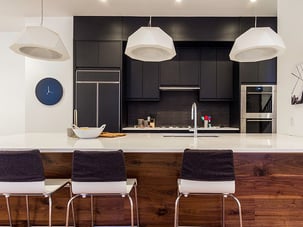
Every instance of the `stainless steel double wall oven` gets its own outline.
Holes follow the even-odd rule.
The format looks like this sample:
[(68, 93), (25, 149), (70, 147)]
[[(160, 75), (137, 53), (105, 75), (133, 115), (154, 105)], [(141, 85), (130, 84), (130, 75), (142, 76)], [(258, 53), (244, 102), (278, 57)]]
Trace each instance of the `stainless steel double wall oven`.
[(241, 132), (248, 133), (275, 133), (276, 131), (276, 85), (241, 85)]

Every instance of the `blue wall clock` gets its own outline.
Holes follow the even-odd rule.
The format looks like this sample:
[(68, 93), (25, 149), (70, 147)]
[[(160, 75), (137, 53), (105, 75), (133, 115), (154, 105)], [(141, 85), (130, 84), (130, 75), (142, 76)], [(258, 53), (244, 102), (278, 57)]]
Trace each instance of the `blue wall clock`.
[(36, 86), (35, 91), (36, 96), (38, 100), (42, 103), (46, 105), (53, 105), (59, 102), (62, 97), (63, 93), (63, 89), (61, 83), (57, 80), (53, 78), (47, 77), (49, 78), (44, 78), (40, 80)]

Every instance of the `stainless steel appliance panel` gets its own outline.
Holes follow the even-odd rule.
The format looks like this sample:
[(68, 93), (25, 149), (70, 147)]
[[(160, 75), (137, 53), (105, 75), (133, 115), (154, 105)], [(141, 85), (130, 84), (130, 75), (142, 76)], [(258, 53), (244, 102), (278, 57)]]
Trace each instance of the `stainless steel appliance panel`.
[(261, 133), (272, 132), (272, 133), (276, 132), (276, 85), (241, 85), (241, 132), (257, 132)]

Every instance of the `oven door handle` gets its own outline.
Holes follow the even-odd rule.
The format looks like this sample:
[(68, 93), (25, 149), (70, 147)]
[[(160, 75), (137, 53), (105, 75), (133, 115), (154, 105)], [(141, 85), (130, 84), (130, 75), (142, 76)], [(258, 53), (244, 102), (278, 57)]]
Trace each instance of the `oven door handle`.
[(272, 119), (247, 119), (247, 122), (261, 122), (259, 121), (268, 122), (272, 122)]

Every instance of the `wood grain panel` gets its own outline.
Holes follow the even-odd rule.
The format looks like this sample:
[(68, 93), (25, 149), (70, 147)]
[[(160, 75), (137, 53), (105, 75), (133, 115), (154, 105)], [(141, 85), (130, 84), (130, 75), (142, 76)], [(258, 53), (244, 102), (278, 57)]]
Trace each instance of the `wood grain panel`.
[[(303, 226), (303, 154), (293, 153), (281, 154), (280, 153), (235, 153), (234, 157), (236, 178), (236, 194), (241, 201), (244, 225), (248, 227), (294, 227)], [(138, 182), (139, 208), (141, 227), (166, 227), (173, 226), (174, 206), (177, 190), (176, 180), (179, 176), (182, 158), (182, 153), (126, 153), (125, 155), (128, 177), (136, 177)], [(192, 196), (180, 199), (180, 225), (195, 225), (213, 227), (221, 227), (221, 197), (217, 196)], [(130, 221), (129, 206), (128, 199), (117, 198), (95, 198), (94, 202), (95, 210), (95, 225), (127, 225)], [(58, 178), (71, 176), (72, 153), (42, 153), (46, 177)], [(69, 192), (67, 187), (53, 196), (54, 202), (53, 217), (54, 225), (64, 225), (66, 206)], [(43, 198), (36, 199), (31, 198), (30, 203), (32, 224), (41, 225), (47, 223), (47, 200)], [(88, 226), (90, 222), (90, 199), (79, 199), (75, 202), (76, 216), (78, 226)], [(12, 198), (11, 202), (13, 219), (17, 226), (25, 226), (25, 205), (24, 198)], [(226, 205), (226, 227), (232, 227), (238, 226), (238, 209), (233, 200), (228, 199)], [(0, 197), (0, 225), (7, 224), (7, 216), (4, 197)]]

